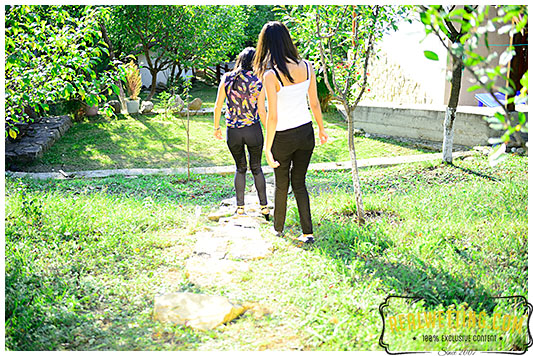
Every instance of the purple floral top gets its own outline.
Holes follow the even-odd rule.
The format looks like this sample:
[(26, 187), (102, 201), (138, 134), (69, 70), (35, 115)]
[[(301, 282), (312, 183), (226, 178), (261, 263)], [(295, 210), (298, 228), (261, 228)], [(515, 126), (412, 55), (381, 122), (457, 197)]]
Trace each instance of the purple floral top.
[[(237, 73), (231, 72), (225, 75), (225, 89), (227, 101), (227, 109), (225, 115), (227, 126), (231, 128), (240, 128), (253, 125), (259, 121), (257, 106), (257, 100), (262, 88), (262, 84), (258, 77), (254, 75), (252, 71), (241, 71)], [(235, 82), (235, 90), (232, 89)]]

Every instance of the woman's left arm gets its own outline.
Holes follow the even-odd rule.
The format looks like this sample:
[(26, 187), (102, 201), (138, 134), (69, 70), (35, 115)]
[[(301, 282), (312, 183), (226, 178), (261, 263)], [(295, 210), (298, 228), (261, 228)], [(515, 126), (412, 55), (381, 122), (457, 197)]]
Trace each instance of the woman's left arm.
[(219, 85), (215, 104), (214, 113), (214, 137), (221, 140), (222, 136), (220, 125), (221, 113), (224, 102), (226, 98), (225, 87), (225, 76), (223, 76)]

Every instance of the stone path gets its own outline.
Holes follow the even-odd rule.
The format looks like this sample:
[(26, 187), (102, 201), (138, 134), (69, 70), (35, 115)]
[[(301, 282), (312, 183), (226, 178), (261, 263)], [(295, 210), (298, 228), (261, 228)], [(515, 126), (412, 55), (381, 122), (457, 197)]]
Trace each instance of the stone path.
[[(266, 232), (262, 233), (260, 227), (268, 223), (260, 213), (260, 208), (257, 196), (249, 194), (245, 196), (245, 215), (234, 215), (235, 207), (233, 198), (222, 201), (217, 211), (212, 212), (207, 216), (210, 220), (218, 222), (217, 225), (193, 236), (195, 240), (192, 256), (185, 261), (185, 274), (190, 282), (199, 287), (222, 286), (232, 282), (238, 282), (242, 280), (245, 273), (251, 272), (249, 261), (267, 257), (272, 254), (273, 250), (271, 239), (272, 235)], [(261, 316), (265, 313), (258, 302), (247, 302), (241, 305), (230, 301), (225, 297), (194, 293), (171, 293), (157, 296), (154, 301), (154, 318), (162, 322), (175, 323), (189, 326), (196, 329), (203, 330), (213, 329), (222, 324), (230, 321), (249, 310), (256, 316), (259, 307)], [(273, 201), (273, 180), (268, 180), (267, 185), (268, 189), (269, 201)]]
[[(37, 179), (57, 179), (80, 178), (100, 178), (115, 175), (133, 176), (158, 174), (161, 175), (186, 174), (187, 168), (177, 168), (173, 169), (167, 168), (158, 169), (142, 168), (135, 168), (133, 169), (95, 170), (90, 171), (54, 172), (35, 173), (33, 172), (14, 172), (6, 171), (6, 173), (13, 177), (29, 177)], [(407, 163), (437, 160), (442, 158), (442, 153), (435, 153), (433, 154), (425, 154), (404, 156), (388, 157), (380, 157), (358, 160), (358, 167), (381, 166), (386, 166)], [(234, 164), (230, 166), (206, 167), (194, 167), (190, 169), (193, 174), (233, 174), (235, 170)], [(315, 163), (309, 165), (309, 170), (331, 170), (350, 169), (351, 165), (350, 161), (345, 161), (341, 162)], [(472, 156), (476, 153), (472, 151), (453, 152), (453, 158)], [(263, 166), (263, 173), (271, 173), (274, 171), (268, 166)]]

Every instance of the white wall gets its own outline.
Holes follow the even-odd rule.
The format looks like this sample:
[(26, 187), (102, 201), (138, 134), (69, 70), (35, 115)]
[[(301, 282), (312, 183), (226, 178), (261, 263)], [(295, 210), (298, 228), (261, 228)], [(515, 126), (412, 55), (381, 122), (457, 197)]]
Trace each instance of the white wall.
[[(392, 103), (400, 105), (417, 104), (442, 104), (445, 91), (446, 63), (447, 52), (435, 35), (426, 36), (423, 24), (416, 20), (412, 23), (404, 22), (399, 25), (397, 31), (386, 34), (378, 44), (378, 57), (371, 62), (369, 82), (371, 91), (364, 98), (364, 103)], [(438, 54), (439, 60), (435, 62), (424, 57), (424, 50), (429, 50)]]
[[(410, 24), (406, 22), (400, 25), (398, 31), (392, 33), (384, 37), (383, 41), (380, 47), (401, 66), (404, 71), (420, 84), (436, 104), (440, 104), (444, 94), (444, 83), (446, 75), (446, 61), (447, 55), (446, 50), (435, 35), (431, 34), (426, 37), (424, 26), (421, 22), (416, 21)], [(436, 61), (427, 59), (424, 55), (424, 50), (429, 50), (438, 54), (440, 60)]]
[[(138, 58), (139, 61), (140, 71), (142, 81), (142, 85), (149, 88), (151, 86), (152, 76), (149, 71), (145, 54), (140, 54)], [(160, 71), (157, 75), (157, 83), (161, 83), (166, 84), (171, 72), (171, 69), (166, 69), (168, 70)], [(182, 77), (189, 76), (187, 75), (192, 75), (192, 71), (188, 70), (187, 72), (182, 73)]]

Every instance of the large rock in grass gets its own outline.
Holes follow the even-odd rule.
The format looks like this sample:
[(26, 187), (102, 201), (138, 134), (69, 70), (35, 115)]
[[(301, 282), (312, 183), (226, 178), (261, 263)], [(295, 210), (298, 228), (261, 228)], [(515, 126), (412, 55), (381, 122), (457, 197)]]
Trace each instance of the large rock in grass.
[(196, 111), (201, 109), (203, 103), (201, 99), (199, 98), (194, 98), (189, 104), (188, 108), (192, 111)]
[(142, 114), (151, 113), (154, 107), (154, 106), (153, 102), (149, 101), (142, 101), (141, 105), (141, 109), (140, 110)]
[(155, 297), (154, 306), (154, 319), (164, 323), (170, 323), (183, 325), (202, 330), (208, 330), (213, 329), (220, 325), (231, 321), (243, 313), (246, 308), (232, 303), (226, 298), (221, 296), (213, 296), (201, 294), (187, 293), (173, 293)]
[(171, 110), (174, 111), (181, 111), (185, 105), (185, 103), (180, 96), (176, 94), (173, 99), (173, 103), (171, 107)]

